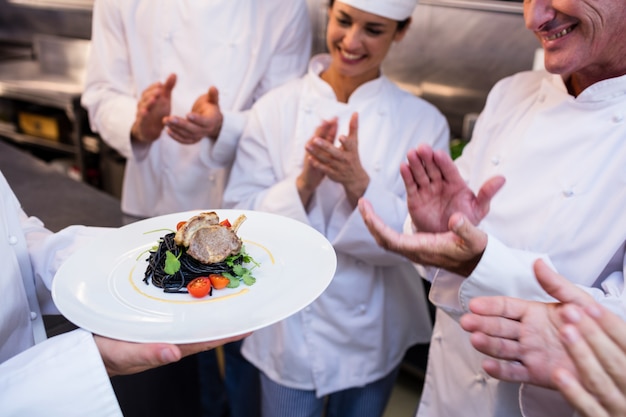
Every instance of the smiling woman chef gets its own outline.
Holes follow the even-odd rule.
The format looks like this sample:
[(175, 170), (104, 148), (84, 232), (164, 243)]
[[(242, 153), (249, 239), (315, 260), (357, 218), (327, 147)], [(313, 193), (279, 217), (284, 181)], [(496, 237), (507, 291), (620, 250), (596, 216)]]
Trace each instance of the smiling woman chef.
[[(421, 281), (412, 265), (405, 260), (381, 249), (369, 234), (356, 208), (357, 199), (367, 195), (385, 215), (400, 230), (407, 212), (404, 187), (398, 168), (407, 151), (422, 142), (447, 150), (449, 130), (445, 119), (432, 105), (400, 89), (381, 73), (381, 64), (392, 44), (402, 39), (408, 29), (416, 0), (369, 1), (365, 0), (338, 0), (330, 3), (326, 45), (331, 53), (312, 57), (307, 75), (267, 94), (252, 108), (225, 194), (225, 206), (265, 211), (292, 217), (317, 229), (331, 241), (338, 256), (338, 271), (326, 292), (305, 310), (271, 327), (256, 332), (244, 342), (243, 354), (262, 371), (262, 413), (267, 417), (321, 416), (328, 396), (327, 416), (381, 416), (387, 401), (401, 360), (407, 348), (414, 344), (429, 341), (430, 323)], [(255, 167), (254, 175), (249, 174), (251, 165)]]

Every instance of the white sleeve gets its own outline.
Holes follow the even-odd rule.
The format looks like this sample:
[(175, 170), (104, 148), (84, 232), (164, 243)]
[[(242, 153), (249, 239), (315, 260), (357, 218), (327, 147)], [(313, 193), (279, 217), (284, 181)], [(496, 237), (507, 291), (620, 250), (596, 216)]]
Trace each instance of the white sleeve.
[(47, 340), (0, 364), (0, 409), (3, 417), (42, 416), (51, 417), (122, 416), (117, 400), (99, 353), (91, 334), (83, 330), (77, 330)]
[(91, 128), (96, 132), (113, 148), (126, 158), (130, 158), (134, 152), (131, 147), (130, 132), (136, 116), (137, 101), (134, 97), (135, 89), (131, 72), (127, 48), (124, 37), (124, 31), (121, 25), (121, 18), (112, 1), (95, 1), (92, 20), (91, 51), (87, 66), (85, 88), (80, 102), (88, 111)]

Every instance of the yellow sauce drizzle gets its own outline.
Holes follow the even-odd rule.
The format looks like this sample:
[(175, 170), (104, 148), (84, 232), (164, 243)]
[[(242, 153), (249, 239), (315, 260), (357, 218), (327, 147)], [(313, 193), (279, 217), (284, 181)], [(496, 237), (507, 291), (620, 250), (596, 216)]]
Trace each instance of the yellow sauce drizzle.
[[(244, 294), (250, 291), (249, 288), (244, 288), (236, 293), (217, 297), (215, 295), (201, 299), (185, 300), (178, 300), (166, 299), (150, 295), (141, 290), (132, 279), (135, 268), (134, 266), (130, 271), (128, 279), (133, 289), (143, 296), (153, 300), (167, 303), (178, 304), (206, 303), (219, 301), (233, 298)], [(258, 243), (245, 240), (243, 242), (254, 245), (264, 250), (269, 257), (272, 264), (275, 264), (275, 260), (271, 252), (264, 246)], [(177, 296), (177, 294), (172, 294), (173, 296)]]

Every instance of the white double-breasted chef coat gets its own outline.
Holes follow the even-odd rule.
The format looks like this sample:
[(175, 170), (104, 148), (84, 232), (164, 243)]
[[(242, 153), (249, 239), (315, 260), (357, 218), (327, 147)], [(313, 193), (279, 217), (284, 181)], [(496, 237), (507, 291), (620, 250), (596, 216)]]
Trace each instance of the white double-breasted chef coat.
[(418, 413), (419, 417), (442, 417), (463, 415), (487, 417), (538, 416), (566, 416), (574, 413), (558, 392), (531, 386), (499, 381), (488, 376), (481, 368), (482, 355), (472, 348), (467, 333), (458, 325), (458, 317), (468, 310), (468, 301), (477, 296), (503, 295), (541, 301), (554, 301), (541, 289), (534, 276), (532, 266), (536, 259), (543, 258), (560, 273), (591, 293), (604, 305), (626, 318), (624, 286), (626, 225), (626, 76), (601, 81), (584, 90), (577, 98), (569, 95), (561, 77), (542, 71), (521, 73), (500, 81), (489, 95), (486, 106), (477, 123), (472, 139), (456, 164), (475, 192), (484, 181), (497, 174), (507, 178), (504, 187), (493, 199), (489, 213), (479, 226), (489, 234), (487, 249), (474, 272), (466, 279), (444, 271), (430, 271), (434, 277), (430, 298), (438, 308), (429, 357), (426, 380)]
[[(127, 214), (146, 217), (188, 210), (220, 208), (227, 175), (246, 117), (244, 113), (261, 95), (270, 89), (304, 74), (310, 56), (311, 28), (306, 2), (302, 0), (213, 0), (205, 1), (183, 0), (100, 0), (94, 3), (92, 43), (82, 104), (88, 111), (92, 128), (111, 146), (127, 158), (122, 193), (122, 210)], [(217, 142), (206, 138), (193, 145), (183, 145), (172, 139), (164, 129), (159, 139), (150, 145), (131, 143), (130, 134), (137, 110), (137, 103), (142, 93), (149, 85), (166, 79), (170, 73), (177, 73), (177, 82), (172, 93), (172, 115), (183, 117), (190, 113), (193, 103), (213, 85), (219, 89), (219, 103), (224, 116), (223, 126)]]
[[(420, 276), (405, 259), (380, 248), (368, 231), (358, 211), (348, 203), (343, 186), (325, 178), (316, 191), (307, 210), (303, 207), (296, 188), (296, 178), (301, 171), (305, 154), (305, 144), (322, 121), (338, 116), (339, 134), (347, 134), (349, 121), (353, 111), (359, 114), (358, 142), (361, 162), (371, 179), (364, 196), (370, 200), (380, 215), (399, 231), (407, 212), (404, 184), (399, 173), (399, 167), (409, 149), (425, 142), (438, 149), (448, 149), (449, 131), (445, 118), (432, 105), (400, 89), (384, 76), (357, 87), (347, 103), (338, 102), (331, 87), (318, 76), (331, 62), (327, 54), (312, 58), (307, 76), (268, 93), (251, 110), (225, 194), (225, 206), (271, 212), (291, 217), (311, 226), (327, 237), (337, 253), (338, 263), (336, 274), (326, 291), (304, 310), (270, 327), (256, 331), (244, 341), (243, 354), (272, 380), (288, 387), (315, 391), (320, 396), (347, 388), (362, 386), (387, 375), (401, 360), (408, 346), (429, 341), (431, 324)], [(292, 243), (306, 250), (306, 241)], [(302, 265), (302, 269), (315, 269), (314, 265)]]

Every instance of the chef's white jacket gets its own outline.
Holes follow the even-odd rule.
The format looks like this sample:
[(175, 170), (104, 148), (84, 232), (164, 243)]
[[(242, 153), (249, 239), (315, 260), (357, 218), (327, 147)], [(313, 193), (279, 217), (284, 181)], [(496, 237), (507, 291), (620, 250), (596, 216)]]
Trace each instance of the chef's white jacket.
[(52, 302), (49, 291), (52, 278), (59, 265), (79, 246), (84, 244), (96, 234), (107, 231), (103, 229), (72, 226), (53, 235), (37, 218), (26, 216), (4, 177), (0, 172), (0, 292), (2, 299), (0, 306), (0, 413), (3, 417), (22, 416), (68, 417), (73, 416), (121, 416), (121, 412), (100, 355), (91, 334), (83, 330), (77, 330), (41, 342), (34, 346), (36, 337), (39, 341), (46, 338), (41, 314), (58, 314)]
[(625, 318), (624, 275), (626, 224), (626, 76), (598, 82), (575, 97), (569, 95), (561, 77), (540, 71), (521, 73), (503, 80), (495, 86), (476, 125), (472, 140), (456, 163), (472, 190), (477, 191), (483, 182), (494, 175), (502, 175), (507, 179), (504, 188), (495, 196), (489, 213), (479, 226), (489, 234), (486, 251), (474, 272), (466, 279), (444, 271), (430, 270), (434, 279), (429, 299), (438, 307), (425, 384), (418, 416), (458, 416), (459, 412), (474, 416), (565, 416), (573, 413), (558, 392), (532, 386), (503, 382), (489, 377), (481, 368), (482, 355), (473, 349), (466, 334), (459, 325), (458, 319), (468, 308), (469, 301), (476, 296), (502, 295), (541, 301), (555, 301), (541, 289), (534, 276), (532, 266), (535, 259), (542, 258), (562, 274), (591, 293), (600, 303)]
[[(183, 0), (99, 0), (94, 4), (92, 42), (82, 103), (88, 111), (92, 129), (100, 134), (104, 141), (127, 158), (122, 195), (122, 210), (128, 214), (145, 217), (195, 209), (220, 208), (228, 172), (246, 117), (241, 111), (246, 110), (266, 91), (305, 72), (311, 49), (311, 26), (306, 3), (302, 0), (215, 0), (205, 1)], [(219, 103), (224, 116), (223, 126), (217, 142), (206, 138), (193, 145), (183, 145), (173, 140), (164, 130), (159, 139), (150, 145), (130, 143), (130, 131), (135, 119), (138, 98), (149, 85), (166, 79), (170, 73), (176, 73), (178, 78), (172, 94), (172, 115), (184, 117), (190, 112), (194, 101), (212, 85), (219, 89)]]
[[(399, 173), (399, 165), (405, 159), (407, 151), (423, 142), (440, 149), (448, 149), (449, 131), (445, 118), (432, 105), (400, 89), (384, 76), (364, 84), (354, 91), (347, 104), (338, 102), (331, 87), (318, 76), (331, 62), (328, 54), (312, 58), (308, 74), (267, 94), (252, 109), (240, 145), (225, 196), (225, 206), (270, 212), (291, 217), (311, 226), (326, 236), (335, 248), (338, 260), (337, 271), (330, 285), (320, 297), (302, 311), (275, 325), (256, 331), (244, 341), (243, 355), (273, 380), (288, 387), (315, 391), (319, 396), (372, 382), (388, 374), (401, 360), (408, 346), (429, 341), (431, 327), (421, 278), (405, 259), (380, 248), (368, 231), (358, 211), (348, 203), (343, 186), (325, 178), (316, 191), (307, 210), (302, 204), (296, 188), (296, 178), (301, 171), (305, 153), (305, 144), (323, 120), (339, 117), (339, 134), (347, 134), (350, 117), (353, 112), (359, 113), (358, 137), (360, 159), (371, 180), (364, 195), (393, 227), (400, 231), (407, 212), (404, 184)], [(293, 242), (294, 247), (300, 245), (306, 251), (306, 242)], [(316, 267), (302, 264), (303, 269)]]

